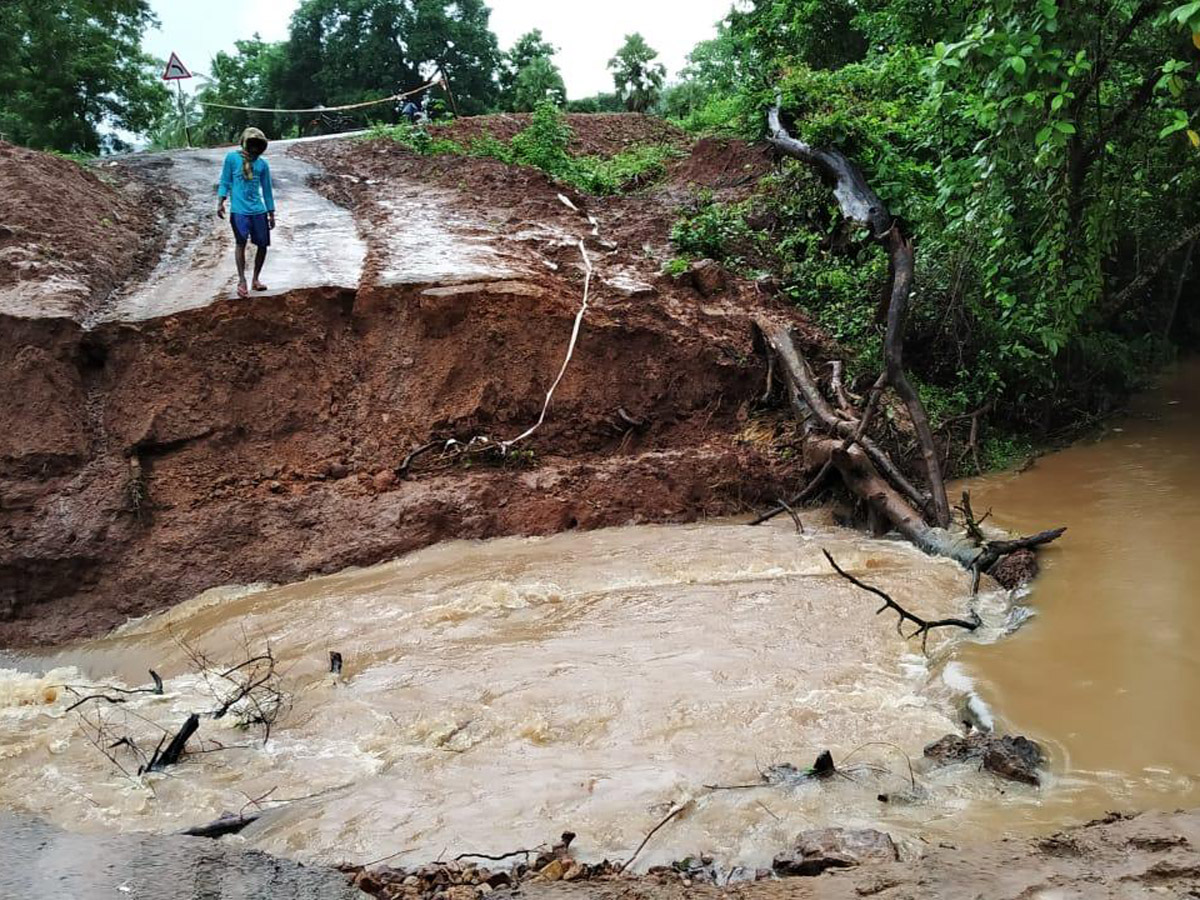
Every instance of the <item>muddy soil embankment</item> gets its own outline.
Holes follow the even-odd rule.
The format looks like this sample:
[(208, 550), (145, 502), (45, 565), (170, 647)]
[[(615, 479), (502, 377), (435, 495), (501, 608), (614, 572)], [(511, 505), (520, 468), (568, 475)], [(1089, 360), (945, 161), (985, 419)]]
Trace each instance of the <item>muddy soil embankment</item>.
[[(377, 561), (447, 538), (481, 538), (728, 514), (777, 497), (785, 465), (740, 436), (764, 374), (751, 342), (750, 316), (775, 304), (748, 285), (731, 282), (701, 292), (692, 281), (660, 275), (673, 210), (700, 181), (715, 187), (765, 163), (757, 150), (706, 141), (661, 187), (605, 201), (576, 198), (600, 223), (599, 233), (558, 199), (559, 188), (539, 173), (484, 160), (421, 159), (389, 144), (343, 142), (303, 148), (327, 170), (323, 191), (353, 212), (369, 249), (360, 287), (305, 289), (243, 302), (230, 299), (156, 318), (86, 327), (49, 302), (47, 316), (5, 316), (0, 329), (0, 646), (51, 642), (100, 631), (218, 584), (287, 580)], [(596, 271), (581, 337), (543, 428), (507, 460), (423, 456), (402, 479), (396, 471), (410, 450), (432, 440), (514, 437), (537, 419), (547, 390), (562, 363), (584, 283), (579, 238), (586, 240)], [(434, 266), (435, 280), (404, 277), (417, 245), (403, 243), (405, 222), (422, 213), (439, 222), (457, 209), (491, 276), (454, 277), (455, 246), (437, 249), (450, 274)]]

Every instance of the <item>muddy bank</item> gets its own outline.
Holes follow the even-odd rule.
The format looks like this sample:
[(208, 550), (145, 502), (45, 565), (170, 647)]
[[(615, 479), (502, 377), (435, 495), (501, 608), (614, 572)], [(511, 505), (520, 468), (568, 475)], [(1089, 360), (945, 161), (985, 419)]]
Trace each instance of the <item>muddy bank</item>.
[(0, 141), (0, 314), (19, 316), (78, 316), (151, 266), (167, 240), (162, 224), (178, 202), (178, 193), (159, 176), (167, 163), (162, 159), (152, 160), (144, 176), (137, 179), (112, 162), (92, 167)]
[(1034, 841), (1002, 839), (991, 843), (930, 846), (915, 860), (830, 869), (820, 876), (767, 880), (724, 888), (694, 882), (681, 874), (643, 877), (632, 884), (626, 881), (567, 884), (560, 882), (523, 885), (521, 894), (531, 900), (673, 900), (684, 897), (714, 898), (844, 900), (872, 897), (888, 900), (1024, 900), (1035, 898), (1085, 900), (1200, 896), (1200, 811), (1156, 812), (1130, 817), (1114, 815)]
[[(585, 881), (526, 881), (515, 891), (497, 877), (498, 889), (447, 885), (440, 896), (464, 900), (486, 896), (519, 896), (537, 900), (670, 900), (686, 897), (709, 898), (851, 900), (862, 898), (952, 900), (1023, 900), (1034, 897), (1083, 898), (1200, 897), (1200, 811), (1113, 816), (1041, 839), (929, 847), (918, 859), (833, 869), (817, 877), (774, 878), (724, 887), (706, 883), (693, 871)], [(0, 815), (6, 838), (0, 846), (0, 890), (7, 896), (129, 896), (238, 900), (271, 895), (317, 900), (376, 897), (420, 898), (417, 877), (408, 885), (354, 872), (347, 877), (331, 868), (308, 868), (261, 853), (238, 850), (236, 840), (213, 841), (184, 837), (71, 835), (27, 817)]]
[[(7, 321), (0, 340), (9, 390), (0, 401), (0, 457), (4, 458), (0, 593), (9, 620), (0, 625), (0, 643), (46, 642), (98, 631), (216, 584), (294, 578), (384, 559), (446, 538), (545, 533), (637, 521), (675, 521), (733, 512), (772, 496), (779, 473), (771, 461), (738, 442), (739, 416), (762, 376), (750, 363), (750, 333), (729, 322), (726, 342), (715, 346), (673, 325), (653, 306), (618, 316), (600, 307), (593, 312), (549, 421), (527, 455), (503, 465), (456, 463), (400, 481), (393, 473), (410, 450), (434, 437), (467, 440), (475, 434), (516, 435), (535, 419), (563, 348), (545, 335), (568, 336), (573, 309), (536, 285), (470, 285), (436, 297), (419, 288), (366, 299), (344, 292), (315, 292), (241, 304), (228, 302), (134, 327), (116, 323), (87, 332), (66, 321)], [(646, 423), (637, 429), (621, 420), (620, 408)]]
[(297, 900), (350, 900), (364, 896), (335, 871), (304, 866), (257, 852), (238, 850), (234, 844), (198, 838), (151, 835), (77, 835), (65, 832), (36, 819), (0, 811), (0, 829), (5, 837), (0, 843), (0, 896), (15, 898), (61, 897), (65, 898), (124, 897), (146, 900), (165, 897), (174, 900), (254, 900), (266, 897), (285, 897)]
[[(788, 467), (744, 432), (765, 372), (752, 347), (750, 318), (777, 305), (750, 285), (720, 280), (705, 286), (661, 275), (674, 208), (704, 179), (721, 191), (731, 169), (766, 164), (760, 152), (740, 144), (702, 142), (673, 178), (649, 192), (601, 201), (580, 197), (573, 211), (543, 174), (486, 160), (422, 159), (388, 142), (327, 142), (293, 148), (325, 173), (314, 183), (353, 217), (368, 247), (358, 287), (317, 287), (254, 298), (170, 302), (172, 314), (78, 325), (50, 282), (40, 282), (38, 308), (0, 324), (0, 645), (54, 642), (100, 631), (218, 584), (296, 578), (385, 559), (443, 539), (544, 533), (635, 522), (683, 521), (738, 512), (774, 499)], [(543, 428), (508, 461), (450, 458), (432, 451), (397, 476), (408, 452), (433, 440), (514, 437), (535, 421), (566, 348), (585, 282), (579, 240), (585, 240), (596, 273), (579, 343)], [(74, 265), (87, 267), (106, 250), (87, 243), (74, 247)], [(131, 180), (159, 170), (143, 158), (121, 170)], [(199, 212), (190, 200), (175, 211), (190, 223)], [(156, 270), (156, 296), (171, 279)]]

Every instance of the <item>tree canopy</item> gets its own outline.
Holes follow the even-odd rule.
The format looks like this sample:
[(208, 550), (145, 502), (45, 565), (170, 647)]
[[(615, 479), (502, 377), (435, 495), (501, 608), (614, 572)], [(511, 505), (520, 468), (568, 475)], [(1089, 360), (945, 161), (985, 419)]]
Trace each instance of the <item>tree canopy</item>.
[[(303, 109), (351, 104), (409, 91), (443, 74), (448, 78), (459, 113), (469, 115), (490, 111), (499, 99), (498, 73), (502, 56), (488, 24), (490, 11), (481, 0), (304, 0), (291, 18), (287, 41), (266, 44), (257, 37), (236, 43), (236, 54), (218, 53), (213, 62), (210, 83), (203, 89), (200, 100), (231, 105)], [(253, 114), (207, 107), (202, 130), (210, 139), (229, 140), (250, 124), (276, 134), (300, 131), (314, 117)], [(372, 106), (346, 121), (346, 127), (370, 120), (396, 121), (400, 104)]]
[(124, 146), (112, 132), (115, 127), (141, 133), (149, 128), (169, 104), (170, 97), (160, 78), (160, 65), (141, 51), (141, 38), (146, 29), (157, 24), (146, 0), (45, 0), (41, 2), (0, 2), (0, 133), (9, 140), (37, 148), (86, 153)]
[(541, 102), (548, 100), (559, 106), (566, 102), (566, 90), (561, 74), (552, 59), (558, 49), (544, 39), (541, 29), (534, 29), (521, 36), (504, 56), (499, 77), (501, 88), (501, 107), (520, 112), (532, 112)]
[(481, 0), (304, 0), (291, 19), (289, 38), (283, 52), (286, 61), (278, 77), (279, 96), (284, 107), (330, 106), (357, 102), (411, 89), (441, 71), (449, 79), (463, 114), (483, 112), (495, 102), (497, 91), (496, 73), (500, 58), (497, 41), (488, 24), (490, 11)]
[(612, 73), (617, 94), (623, 98), (626, 109), (636, 112), (644, 112), (656, 104), (663, 86), (666, 72), (664, 65), (654, 62), (659, 54), (650, 47), (640, 33), (634, 33), (626, 36), (624, 44), (610, 60), (608, 66)]
[(511, 105), (514, 110), (520, 112), (530, 112), (537, 108), (543, 101), (549, 101), (558, 106), (565, 104), (566, 94), (565, 84), (558, 69), (548, 57), (540, 56), (531, 60), (518, 71), (513, 91)]

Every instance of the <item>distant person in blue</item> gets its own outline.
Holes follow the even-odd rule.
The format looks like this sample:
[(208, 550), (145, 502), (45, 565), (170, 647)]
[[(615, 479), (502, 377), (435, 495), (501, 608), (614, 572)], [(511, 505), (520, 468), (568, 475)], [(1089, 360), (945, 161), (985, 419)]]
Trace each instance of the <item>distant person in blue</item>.
[(225, 158), (218, 190), (218, 217), (224, 219), (226, 198), (231, 197), (230, 223), (236, 240), (235, 256), (238, 275), (238, 297), (245, 298), (249, 296), (246, 277), (246, 242), (251, 241), (257, 248), (254, 264), (252, 286), (257, 292), (269, 289), (260, 279), (270, 243), (270, 232), (275, 226), (275, 210), (269, 164), (263, 157), (269, 143), (261, 130), (251, 127), (243, 132), (240, 150), (230, 151)]

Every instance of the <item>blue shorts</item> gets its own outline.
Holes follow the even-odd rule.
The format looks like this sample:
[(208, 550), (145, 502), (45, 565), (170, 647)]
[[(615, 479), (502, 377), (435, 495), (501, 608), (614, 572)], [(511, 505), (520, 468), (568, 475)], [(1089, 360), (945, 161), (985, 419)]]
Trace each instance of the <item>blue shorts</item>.
[(263, 248), (270, 246), (270, 230), (267, 213), (246, 214), (230, 213), (230, 223), (236, 240), (239, 245), (244, 245), (248, 240), (258, 247)]

